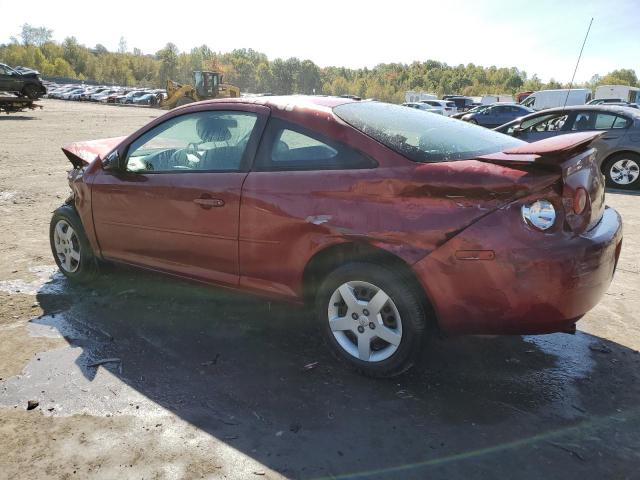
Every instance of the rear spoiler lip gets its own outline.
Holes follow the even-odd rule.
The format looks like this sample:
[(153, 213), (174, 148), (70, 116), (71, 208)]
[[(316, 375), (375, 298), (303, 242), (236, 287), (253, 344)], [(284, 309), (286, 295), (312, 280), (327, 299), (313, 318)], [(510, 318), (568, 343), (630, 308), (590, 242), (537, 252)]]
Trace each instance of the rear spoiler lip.
[(557, 136), (526, 144), (499, 152), (476, 157), (480, 160), (495, 163), (534, 164), (557, 166), (560, 160), (565, 159), (575, 152), (584, 150), (595, 140), (603, 136), (607, 132), (595, 132), (591, 131)]

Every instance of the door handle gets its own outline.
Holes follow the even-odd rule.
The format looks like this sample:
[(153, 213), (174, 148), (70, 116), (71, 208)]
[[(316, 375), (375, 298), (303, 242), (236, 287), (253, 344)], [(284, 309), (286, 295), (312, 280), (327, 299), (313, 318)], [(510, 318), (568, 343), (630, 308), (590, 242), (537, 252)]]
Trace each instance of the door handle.
[(209, 198), (197, 198), (192, 201), (205, 209), (210, 209), (213, 207), (220, 207), (224, 206), (225, 202), (221, 199)]

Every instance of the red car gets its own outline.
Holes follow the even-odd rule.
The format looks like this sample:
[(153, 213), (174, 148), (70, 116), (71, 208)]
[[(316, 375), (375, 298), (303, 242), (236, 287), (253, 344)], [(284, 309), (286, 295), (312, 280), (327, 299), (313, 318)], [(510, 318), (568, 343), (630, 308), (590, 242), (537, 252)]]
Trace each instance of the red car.
[(597, 304), (612, 280), (621, 246), (622, 228), (619, 213), (605, 206), (604, 181), (590, 144), (599, 134), (580, 133), (529, 143), (486, 129), (430, 113), (389, 104), (340, 98), (295, 96), (224, 99), (195, 103), (171, 111), (127, 137), (76, 143), (62, 149), (75, 167), (68, 176), (73, 195), (53, 216), (50, 229), (51, 247), (59, 268), (68, 278), (85, 280), (96, 273), (96, 259), (125, 263), (185, 278), (314, 305), (322, 334), (339, 358), (369, 376), (391, 376), (409, 369), (432, 326), (449, 333), (494, 334), (531, 334), (575, 331), (575, 322)]

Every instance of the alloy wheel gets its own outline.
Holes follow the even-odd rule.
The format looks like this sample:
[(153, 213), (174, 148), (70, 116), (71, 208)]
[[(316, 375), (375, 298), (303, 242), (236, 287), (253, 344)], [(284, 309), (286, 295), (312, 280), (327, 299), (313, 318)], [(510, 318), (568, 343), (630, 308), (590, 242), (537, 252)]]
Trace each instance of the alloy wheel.
[(636, 181), (640, 175), (640, 167), (636, 161), (631, 159), (622, 159), (614, 162), (609, 171), (609, 176), (614, 183), (621, 185), (629, 185)]
[(389, 295), (380, 288), (370, 283), (362, 281), (349, 281), (339, 286), (330, 297), (328, 308), (328, 320), (331, 331), (338, 344), (351, 356), (364, 362), (377, 362), (385, 360), (393, 355), (399, 347), (402, 339), (402, 320), (397, 307)]
[(60, 267), (67, 272), (72, 273), (76, 272), (80, 266), (81, 252), (80, 242), (76, 232), (68, 222), (64, 220), (59, 220), (56, 225), (54, 231), (54, 246), (60, 263)]

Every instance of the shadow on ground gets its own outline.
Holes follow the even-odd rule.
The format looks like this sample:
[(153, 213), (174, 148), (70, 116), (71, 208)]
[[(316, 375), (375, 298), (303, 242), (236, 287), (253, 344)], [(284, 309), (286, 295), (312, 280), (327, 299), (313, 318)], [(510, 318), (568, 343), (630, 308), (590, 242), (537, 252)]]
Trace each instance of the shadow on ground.
[[(328, 354), (315, 332), (313, 319), (303, 309), (127, 270), (111, 270), (90, 288), (70, 286), (58, 276), (37, 295), (45, 314), (31, 323), (53, 327), (82, 352), (74, 362), (85, 378), (92, 379), (97, 369), (86, 366), (99, 359), (118, 357), (122, 362), (103, 365), (122, 381), (152, 401), (272, 469), (292, 478), (499, 478), (631, 478), (640, 462), (639, 354), (620, 345), (581, 333), (574, 336), (561, 334), (539, 337), (470, 337), (433, 340), (418, 366), (405, 376), (391, 380), (370, 380), (343, 370)], [(56, 385), (46, 389), (54, 397)]]
[(14, 113), (7, 115), (0, 115), (0, 121), (20, 121), (33, 120), (37, 120), (37, 117), (21, 115), (19, 114), (12, 114)]

